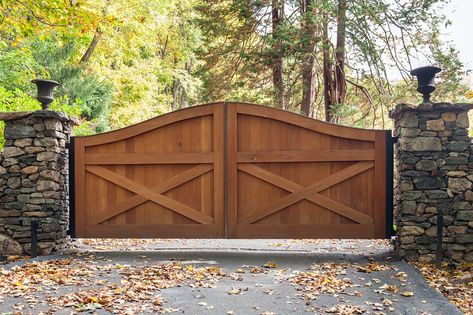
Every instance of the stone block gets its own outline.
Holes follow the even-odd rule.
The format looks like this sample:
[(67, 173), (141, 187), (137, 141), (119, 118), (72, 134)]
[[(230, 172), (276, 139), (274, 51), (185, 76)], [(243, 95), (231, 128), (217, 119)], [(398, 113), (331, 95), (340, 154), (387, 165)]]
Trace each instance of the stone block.
[(449, 226), (447, 229), (449, 232), (457, 234), (462, 234), (466, 233), (467, 229), (467, 227), (465, 226), (456, 226), (452, 225), (454, 226)]
[(21, 148), (32, 145), (33, 140), (30, 138), (22, 138), (24, 139), (19, 139), (14, 141), (14, 145), (17, 147), (21, 147)]
[[(402, 180), (399, 187), (401, 191), (410, 191), (414, 189), (414, 188), (413, 184), (411, 180)], [(472, 194), (473, 196), (473, 191)]]
[[(429, 228), (425, 231), (425, 234), (430, 237), (436, 237), (437, 233), (437, 226), (433, 226)], [(443, 237), (447, 235), (447, 230), (444, 226), (442, 232)]]
[(458, 177), (456, 178), (462, 177), (466, 177), (468, 174), (464, 171), (450, 171), (446, 173), (447, 176), (452, 177)]
[(7, 186), (12, 189), (16, 189), (20, 187), (21, 185), (21, 181), (20, 177), (16, 176), (14, 177), (9, 177), (7, 181)]
[(419, 137), (415, 138), (400, 138), (399, 142), (401, 149), (409, 152), (422, 151), (442, 151), (442, 147), (440, 139), (433, 137)]
[(467, 262), (473, 262), (473, 252), (469, 252), (469, 253), (464, 254), (463, 259)]
[(400, 128), (400, 136), (403, 137), (416, 137), (420, 134), (421, 130), (422, 129), (416, 128)]
[(422, 195), (422, 191), (407, 191), (402, 194), (402, 200), (415, 200), (419, 199)]
[(4, 131), (4, 135), (5, 139), (12, 139), (10, 140), (25, 138), (31, 138), (36, 136), (36, 132), (32, 126), (17, 124), (6, 124)]
[(41, 132), (45, 130), (45, 126), (44, 123), (38, 123), (33, 125), (34, 130), (39, 131), (37, 132)]
[(422, 171), (432, 171), (437, 169), (438, 167), (437, 162), (432, 160), (427, 160), (423, 159), (418, 162), (417, 162), (415, 166), (417, 170)]
[(456, 119), (457, 115), (455, 113), (451, 112), (445, 112), (441, 114), (441, 117), (444, 122), (452, 123), (456, 121)]
[(415, 201), (403, 201), (402, 204), (402, 213), (405, 214), (409, 214), (413, 215), (416, 213), (417, 205)]
[(456, 126), (460, 128), (468, 128), (469, 126), (469, 121), (467, 112), (463, 112), (458, 114), (455, 122)]
[(425, 209), (425, 213), (430, 214), (436, 214), (438, 213), (438, 209), (435, 207), (428, 207)]
[(453, 205), (453, 209), (456, 210), (468, 210), (472, 209), (472, 206), (470, 202), (466, 201), (462, 201), (458, 202), (454, 202)]
[(400, 229), (400, 235), (403, 236), (419, 236), (424, 234), (424, 229), (418, 226), (402, 226)]
[(445, 130), (445, 126), (444, 121), (443, 119), (438, 119), (436, 120), (430, 120), (426, 122), (426, 129), (428, 130), (437, 131), (441, 131)]
[(414, 178), (413, 181), (416, 188), (416, 189), (421, 190), (432, 190), (441, 188), (445, 188), (445, 184), (442, 180), (441, 178), (435, 177), (420, 177), (418, 178)]
[(60, 182), (60, 173), (59, 171), (51, 170), (43, 170), (45, 171), (41, 171), (39, 175), (40, 175), (40, 177), (45, 179), (52, 180), (56, 182)]
[(468, 221), (473, 220), (473, 210), (468, 210), (470, 211), (458, 211), (456, 215), (456, 219), (459, 220), (464, 221)]
[(52, 161), (56, 162), (58, 159), (58, 154), (54, 152), (42, 152), (38, 153), (36, 158), (38, 162), (39, 161), (45, 161), (47, 162)]
[(58, 120), (54, 119), (48, 119), (44, 121), (44, 123), (46, 130), (50, 130), (63, 131), (62, 123)]
[(4, 240), (8, 240), (8, 244), (6, 252), (1, 254), (8, 255), (22, 255), (23, 253), (23, 249), (21, 245), (18, 242), (7, 235), (4, 234), (0, 234), (0, 245), (3, 245)]
[(2, 154), (4, 158), (10, 158), (20, 156), (24, 154), (25, 152), (21, 149), (22, 148), (9, 146), (10, 147), (4, 147)]
[(45, 151), (45, 148), (41, 147), (33, 146), (29, 146), (31, 147), (27, 147), (24, 149), (26, 153), (31, 154), (37, 153)]
[(466, 151), (469, 149), (470, 143), (469, 141), (449, 141), (447, 145), (447, 149), (451, 151), (457, 152), (461, 152)]
[(53, 181), (47, 180), (38, 180), (36, 187), (38, 191), (51, 191), (51, 190), (55, 191), (59, 190), (60, 186), (59, 184)]
[(18, 210), (0, 210), (0, 218), (11, 217), (17, 217), (22, 215), (22, 212)]
[(50, 137), (46, 137), (42, 138), (36, 138), (34, 141), (35, 146), (41, 147), (39, 146), (49, 147), (53, 147), (58, 146), (58, 142), (57, 139)]
[(465, 178), (449, 178), (448, 181), (448, 188), (454, 193), (462, 193), (468, 190), (471, 190), (473, 186), (472, 182)]
[(447, 198), (449, 197), (446, 191), (442, 190), (427, 190), (426, 193), (427, 197), (431, 199), (442, 199)]
[(8, 170), (9, 173), (14, 174), (20, 173), (20, 166), (16, 164), (17, 165), (12, 165)]
[(455, 237), (455, 242), (462, 244), (473, 243), (473, 234), (460, 234)]
[(21, 169), (21, 173), (27, 175), (33, 174), (38, 172), (38, 166), (27, 166)]
[(401, 127), (405, 127), (414, 128), (418, 127), (418, 118), (416, 114), (413, 112), (407, 111), (403, 113), (401, 118), (399, 119), (398, 124)]
[(450, 165), (467, 165), (469, 161), (468, 157), (464, 156), (449, 156), (445, 158), (445, 164)]

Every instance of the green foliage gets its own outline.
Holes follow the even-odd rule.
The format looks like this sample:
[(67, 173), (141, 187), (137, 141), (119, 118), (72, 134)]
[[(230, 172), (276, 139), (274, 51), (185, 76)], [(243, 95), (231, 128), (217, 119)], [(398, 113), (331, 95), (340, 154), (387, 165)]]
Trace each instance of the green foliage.
[[(285, 109), (300, 113), (303, 85), (300, 67), (314, 57), (314, 118), (324, 118), (324, 93), (323, 54), (334, 58), (338, 0), (284, 1), (284, 17), (277, 30), (272, 30), (271, 1), (223, 0), (141, 0), (25, 1), (2, 0), (0, 4), (2, 19), (0, 26), (0, 110), (28, 110), (38, 108), (37, 102), (27, 95), (34, 95), (36, 89), (29, 81), (37, 77), (54, 79), (61, 83), (55, 94), (57, 98), (50, 108), (78, 117), (82, 123), (74, 132), (88, 134), (123, 127), (175, 109), (218, 100), (234, 100), (273, 105), (272, 67), (276, 56), (283, 58), (283, 74)], [(441, 66), (444, 70), (439, 77), (438, 91), (434, 95), (434, 100), (463, 101), (473, 98), (462, 81), (464, 71), (456, 50), (438, 36), (447, 23), (439, 8), (448, 0), (428, 0), (424, 1), (392, 0), (367, 1), (347, 1), (346, 65), (347, 95), (345, 103), (334, 105), (332, 109), (338, 123), (362, 127), (389, 127), (388, 110), (398, 102), (412, 102), (420, 99), (415, 90), (416, 84), (409, 74), (412, 58), (425, 55), (429, 62)], [(328, 23), (330, 43), (322, 41), (324, 23)], [(302, 9), (303, 3), (311, 3), (309, 8)], [(314, 37), (316, 42), (314, 50), (310, 44)], [(307, 24), (315, 26), (308, 32)]]
[(109, 106), (112, 100), (113, 86), (105, 80), (99, 79), (95, 74), (87, 74), (84, 68), (77, 64), (74, 60), (78, 51), (77, 42), (70, 38), (66, 38), (62, 41), (56, 36), (46, 40), (40, 40), (36, 39), (31, 46), (33, 53), (33, 57), (40, 66), (47, 71), (46, 78), (51, 78), (61, 83), (54, 94), (63, 99), (62, 103), (66, 104), (70, 107), (77, 107), (81, 110), (78, 116), (82, 117), (88, 120), (98, 120), (97, 132), (108, 130), (108, 124)]

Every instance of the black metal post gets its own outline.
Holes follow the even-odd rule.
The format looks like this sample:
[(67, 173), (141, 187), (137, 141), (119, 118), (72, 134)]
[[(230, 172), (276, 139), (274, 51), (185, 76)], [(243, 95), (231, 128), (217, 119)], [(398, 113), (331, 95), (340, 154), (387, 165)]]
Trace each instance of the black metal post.
[(69, 225), (67, 233), (71, 238), (75, 238), (75, 186), (74, 184), (75, 180), (74, 155), (74, 142), (75, 138), (71, 136), (68, 150), (69, 166)]
[(34, 220), (32, 220), (31, 223), (31, 257), (36, 257), (38, 253), (37, 234), (38, 224), (39, 226), (38, 221)]
[(437, 218), (437, 222), (436, 241), (436, 264), (437, 268), (441, 268), (441, 266), (443, 258), (443, 250), (442, 246), (443, 242), (443, 214), (441, 209), (438, 210)]

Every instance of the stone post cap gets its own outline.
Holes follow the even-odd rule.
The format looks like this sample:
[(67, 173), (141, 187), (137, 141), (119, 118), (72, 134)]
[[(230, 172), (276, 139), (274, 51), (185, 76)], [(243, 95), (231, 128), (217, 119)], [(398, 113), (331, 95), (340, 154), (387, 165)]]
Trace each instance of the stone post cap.
[(420, 113), (423, 112), (438, 111), (445, 112), (454, 111), (452, 112), (467, 111), (473, 108), (473, 103), (453, 103), (441, 102), (439, 103), (422, 103), (418, 105), (408, 104), (405, 103), (397, 104), (396, 107), (389, 112), (389, 117), (393, 119), (399, 118), (404, 112), (409, 111)]
[(10, 112), (0, 112), (0, 121), (11, 121), (23, 119), (31, 119), (35, 118), (46, 119), (56, 119), (62, 122), (68, 122), (72, 125), (78, 125), (79, 123), (77, 119), (67, 116), (65, 113), (47, 110), (40, 110), (36, 111), (32, 111)]

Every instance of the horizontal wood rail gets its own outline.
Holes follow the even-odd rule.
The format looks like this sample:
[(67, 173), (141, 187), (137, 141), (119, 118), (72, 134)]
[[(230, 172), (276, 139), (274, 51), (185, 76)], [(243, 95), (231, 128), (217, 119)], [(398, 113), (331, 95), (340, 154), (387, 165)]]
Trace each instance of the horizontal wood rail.
[(85, 164), (90, 165), (102, 165), (131, 164), (189, 164), (212, 163), (214, 162), (213, 153), (182, 153), (177, 153), (105, 153), (87, 153), (85, 156)]
[(237, 162), (282, 162), (282, 163), (286, 162), (290, 163), (295, 162), (313, 162), (336, 161), (369, 161), (374, 160), (375, 156), (374, 150), (370, 149), (364, 150), (331, 150), (309, 151), (266, 151), (244, 152), (237, 152)]

